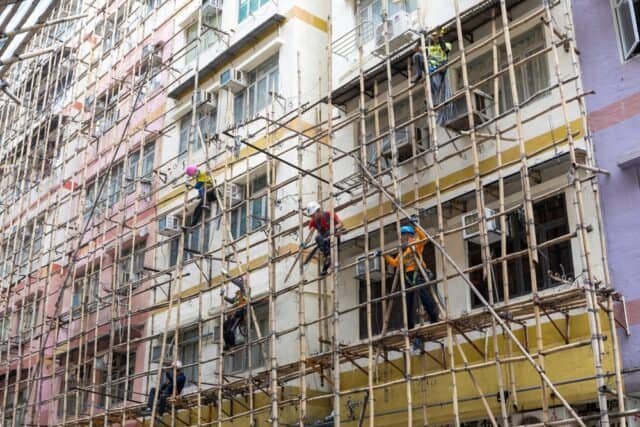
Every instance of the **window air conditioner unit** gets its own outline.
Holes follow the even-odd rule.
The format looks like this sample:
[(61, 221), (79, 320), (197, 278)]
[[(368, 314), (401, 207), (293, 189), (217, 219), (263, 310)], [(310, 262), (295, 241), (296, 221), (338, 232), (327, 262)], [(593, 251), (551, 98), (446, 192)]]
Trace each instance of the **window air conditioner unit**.
[(370, 254), (358, 257), (356, 267), (356, 274), (355, 278), (361, 280), (366, 280), (366, 263), (365, 261), (368, 256), (369, 262), (369, 273), (371, 281), (377, 281), (381, 280), (381, 256), (374, 256), (373, 253), (368, 253)]
[(173, 236), (181, 233), (182, 229), (181, 228), (181, 218), (176, 215), (167, 215), (159, 220), (159, 234), (166, 236)]
[[(413, 148), (411, 142), (409, 127), (405, 127), (396, 131), (395, 138), (396, 145), (398, 152), (398, 161), (401, 162), (410, 158), (413, 156)], [(392, 159), (392, 148), (390, 138), (388, 137), (383, 140), (383, 143), (381, 149), (382, 155), (388, 159)], [(416, 149), (417, 153), (423, 151), (419, 145), (422, 139), (422, 130), (418, 128), (416, 130)]]
[[(499, 218), (494, 218), (486, 221), (489, 244), (500, 240), (502, 233), (500, 226)], [(480, 230), (479, 223), (463, 230), (463, 238), (477, 244), (481, 244), (480, 235)], [(465, 226), (479, 221), (477, 209), (462, 216), (462, 224)], [(485, 217), (495, 216), (496, 212), (489, 208), (485, 208)]]
[[(409, 43), (415, 40), (415, 34), (411, 30), (412, 28), (411, 15), (405, 11), (400, 11), (391, 16), (387, 23), (388, 32), (389, 50), (391, 52), (400, 48), (404, 45)], [(384, 53), (385, 45), (385, 26), (383, 22), (376, 27), (375, 38), (377, 53)]]
[(215, 98), (212, 93), (204, 90), (197, 90), (194, 91), (192, 100), (196, 107), (200, 109), (213, 109), (215, 106)]
[(223, 88), (227, 87), (231, 92), (236, 93), (242, 90), (246, 87), (245, 77), (243, 72), (234, 68), (227, 68), (220, 76), (220, 87)]
[(222, 13), (223, 0), (203, 0), (201, 10), (202, 10), (202, 14), (206, 16), (210, 16), (215, 14)]
[[(493, 97), (478, 89), (474, 89), (471, 94), (472, 112), (474, 120), (474, 125), (477, 126), (491, 119), (493, 115)], [(452, 116), (444, 126), (455, 131), (469, 131), (471, 127), (469, 119), (466, 98), (463, 96), (453, 101), (451, 105)]]

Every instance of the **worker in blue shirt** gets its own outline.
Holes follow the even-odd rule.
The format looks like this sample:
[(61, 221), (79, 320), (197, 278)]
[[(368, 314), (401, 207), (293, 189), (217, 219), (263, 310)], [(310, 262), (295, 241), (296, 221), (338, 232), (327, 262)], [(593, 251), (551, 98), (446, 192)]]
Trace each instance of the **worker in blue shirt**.
[[(173, 389), (174, 383), (173, 372), (175, 368), (176, 374), (175, 382), (176, 386), (176, 395), (179, 395), (182, 391), (186, 382), (186, 375), (181, 371), (182, 367), (182, 362), (177, 360), (171, 364), (171, 369), (165, 370), (165, 379), (160, 388), (157, 398), (158, 398), (157, 415), (162, 416), (165, 411), (167, 403), (167, 398), (173, 395)], [(146, 408), (142, 412), (143, 416), (151, 414), (154, 400), (156, 397), (156, 388), (152, 387), (149, 392), (148, 400)]]

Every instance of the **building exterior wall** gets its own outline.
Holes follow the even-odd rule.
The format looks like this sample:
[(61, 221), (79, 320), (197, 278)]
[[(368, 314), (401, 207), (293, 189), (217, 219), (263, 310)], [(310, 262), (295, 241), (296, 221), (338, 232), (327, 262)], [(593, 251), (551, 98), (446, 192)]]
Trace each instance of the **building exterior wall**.
[[(640, 54), (623, 61), (618, 39), (616, 23), (611, 4), (607, 1), (585, 0), (574, 4), (573, 9), (584, 89), (596, 92), (587, 98), (588, 116), (595, 149), (595, 156), (598, 166), (609, 171), (609, 175), (602, 175), (599, 180), (602, 209), (608, 253), (609, 266), (613, 287), (625, 296), (629, 316), (631, 336), (620, 333), (621, 353), (625, 368), (632, 369), (640, 366), (638, 351), (640, 344), (637, 310), (640, 305), (640, 292), (636, 284), (640, 269), (635, 261), (640, 257), (640, 249), (636, 242), (636, 231), (640, 226), (640, 217), (635, 213), (640, 203), (640, 178), (638, 166), (621, 167), (619, 163), (626, 153), (640, 150), (640, 140), (636, 134), (640, 123)], [(640, 377), (636, 374), (627, 375), (627, 391), (640, 392)]]
[[(506, 180), (505, 208), (517, 217), (523, 203), (561, 197), (566, 230), (540, 243), (563, 237), (568, 242), (567, 263), (550, 272), (561, 277), (532, 295), (530, 288), (509, 302), (527, 312), (513, 330), (531, 353), (572, 345), (546, 357), (545, 370), (555, 382), (583, 378), (562, 388), (563, 395), (575, 406), (597, 402), (591, 319), (582, 305), (542, 318), (531, 299), (550, 299), (579, 290), (581, 271), (604, 276), (597, 204), (591, 193), (579, 194), (567, 181), (571, 153), (589, 151), (581, 110), (575, 102), (562, 109), (560, 92), (550, 89), (531, 97), (519, 110), (525, 124), (510, 110), (482, 131), (505, 129), (501, 146), (479, 133), (478, 151), (472, 154), (470, 133), (460, 132), (454, 142), (438, 147), (439, 164), (434, 166), (434, 148), (394, 168), (398, 194), (345, 192), (334, 184), (361, 173), (359, 121), (343, 125), (328, 136), (321, 131), (328, 116), (337, 122), (358, 112), (360, 90), (330, 110), (325, 97), (329, 88), (339, 92), (358, 77), (357, 50), (331, 55), (341, 37), (355, 37), (355, 0), (244, 2), (262, 5), (239, 23), (240, 1), (224, 1), (212, 43), (193, 52), (199, 44), (188, 43), (191, 26), (201, 20), (200, 1), (130, 2), (153, 8), (126, 21), (128, 32), (116, 45), (104, 51), (99, 17), (115, 12), (124, 2), (106, 2), (106, 10), (84, 21), (76, 50), (86, 62), (65, 106), (75, 119), (64, 131), (66, 141), (58, 174), (17, 198), (15, 209), (0, 215), (3, 230), (18, 228), (50, 204), (61, 227), (51, 230), (44, 245), (56, 261), (36, 259), (25, 277), (6, 276), (13, 266), (5, 255), (4, 284), (13, 291), (6, 307), (21, 307), (34, 295), (43, 298), (39, 331), (4, 354), (11, 362), (0, 366), (0, 389), (8, 389), (12, 376), (41, 362), (36, 353), (46, 338), (43, 378), (31, 398), (43, 425), (62, 425), (78, 418), (87, 423), (107, 422), (102, 401), (111, 402), (109, 369), (98, 364), (123, 353), (133, 375), (128, 402), (110, 405), (111, 415), (132, 425), (142, 425), (118, 410), (136, 407), (163, 378), (160, 363), (183, 357), (189, 377), (182, 395), (199, 397), (176, 409), (181, 419), (226, 417), (239, 411), (223, 394), (218, 407), (211, 406), (222, 386), (245, 379), (278, 377), (278, 369), (299, 369), (301, 358), (327, 355), (334, 347), (363, 349), (371, 337), (366, 330), (366, 281), (355, 273), (366, 236), (372, 247), (392, 253), (401, 246), (394, 226), (400, 223), (389, 197), (404, 204), (430, 234), (439, 233), (435, 210), (446, 204), (444, 246), (461, 269), (478, 269), (462, 231), (463, 216), (476, 209), (476, 177), (483, 185), (482, 202), (494, 210), (501, 209), (493, 187), (500, 180)], [(476, 381), (462, 370), (467, 363), (487, 363), (478, 378), (488, 396), (499, 393), (494, 350), (490, 350), (486, 309), (475, 302), (467, 283), (472, 271), (456, 276), (445, 259), (436, 254), (429, 268), (445, 282), (435, 286), (453, 319), (479, 321), (481, 328), (469, 328), (458, 348), (470, 357), (444, 354), (444, 334), (425, 344), (426, 355), (414, 356), (396, 343), (381, 356), (358, 356), (359, 365), (337, 356), (339, 375), (329, 378), (332, 361), (325, 357), (311, 375), (268, 384), (270, 395), (247, 381), (255, 395), (238, 394), (258, 411), (221, 422), (225, 425), (262, 425), (274, 421), (268, 405), (282, 403), (277, 421), (283, 424), (300, 422), (300, 395), (325, 396), (307, 403), (305, 424), (341, 413), (344, 425), (358, 425), (353, 405), (367, 405), (362, 391), (369, 386), (362, 365), (394, 385), (377, 389), (370, 398), (380, 415), (375, 426), (407, 424), (407, 393), (431, 408), (431, 423), (450, 424), (455, 407), (447, 400), (453, 383), (449, 372), (431, 376), (432, 372), (457, 364), (462, 421), (485, 420), (485, 407), (475, 393)], [(319, 263), (313, 258), (304, 269), (293, 267), (302, 240), (310, 232), (298, 210), (312, 199), (336, 208), (345, 225), (335, 278), (318, 279)], [(251, 321), (265, 326), (251, 346), (251, 364), (233, 371), (234, 357), (246, 348), (231, 350), (221, 357), (221, 323), (229, 313), (222, 297), (235, 291), (222, 269), (234, 276), (249, 271), (249, 301), (273, 310)], [(102, 203), (92, 201), (90, 185), (154, 140), (153, 175), (112, 205), (95, 210), (92, 221), (85, 224), (89, 209)], [(233, 110), (238, 93), (221, 86), (221, 76), (231, 68), (248, 76), (272, 57), (279, 78), (263, 107), (237, 121)], [(523, 391), (510, 401), (520, 412), (540, 409), (540, 376), (527, 362), (512, 354), (503, 335), (494, 341), (501, 354), (519, 358), (512, 372)], [(232, 184), (246, 188), (240, 204), (253, 207), (251, 177), (267, 175), (264, 221), (245, 210), (246, 232), (232, 232), (234, 217), (225, 193)], [(414, 28), (426, 31), (449, 22), (449, 37), (456, 37), (450, 23), (455, 14), (452, 1), (412, 0)], [(211, 172), (215, 190), (203, 222), (192, 228), (188, 222), (198, 195), (184, 175), (187, 164)], [(142, 107), (132, 112), (136, 70), (142, 67), (143, 48), (155, 45), (162, 64), (157, 86), (145, 92)], [(407, 90), (409, 67), (405, 60), (389, 82), (380, 79), (366, 95), (364, 108), (373, 112), (393, 94)], [(100, 94), (124, 81), (130, 93), (119, 100), (120, 120), (101, 129), (93, 118)], [(81, 304), (80, 316), (74, 315), (77, 301), (71, 282), (98, 269), (99, 293), (95, 306)], [(120, 257), (131, 250), (142, 254), (142, 279), (125, 281), (126, 290), (117, 291)], [(545, 53), (546, 88), (555, 85), (557, 77), (575, 73), (570, 53), (560, 48), (557, 71), (549, 51)], [(185, 120), (214, 111), (217, 125), (200, 148), (196, 142), (200, 129), (189, 131), (185, 149)], [(84, 395), (67, 380), (89, 362), (92, 377), (84, 386), (109, 385)], [(586, 238), (590, 250), (588, 265), (578, 234), (580, 227), (576, 206), (579, 196), (591, 231)], [(183, 333), (197, 331), (195, 360), (185, 360), (179, 348)], [(363, 50), (363, 63), (372, 68), (383, 63), (374, 38)], [(521, 19), (543, 3), (528, 0), (510, 10), (510, 19)], [(603, 369), (614, 371), (613, 340), (602, 340)], [(450, 77), (460, 90), (460, 45), (454, 44)], [(520, 174), (524, 155), (532, 175), (531, 195), (524, 195)], [(309, 105), (314, 106), (278, 128), (272, 121)], [(492, 33), (487, 21), (469, 35), (479, 43)], [(526, 36), (538, 27), (537, 20), (516, 27), (513, 38)], [(175, 215), (181, 228), (169, 234), (159, 224)], [(437, 126), (432, 142), (451, 139), (451, 130)], [(424, 109), (424, 95), (412, 90), (412, 108)], [(492, 49), (488, 43), (466, 59), (473, 62)], [(195, 90), (210, 96), (203, 106), (194, 107)], [(402, 341), (409, 332), (393, 327), (388, 336)], [(572, 98), (579, 94), (576, 86), (565, 86), (564, 97)], [(388, 191), (393, 185), (390, 173), (378, 178)], [(18, 335), (19, 315), (11, 317), (11, 335)], [(424, 383), (402, 384), (410, 376), (424, 375)], [(478, 0), (460, 1), (462, 10), (484, 3)], [(551, 17), (560, 22), (568, 18), (558, 6)], [(600, 103), (597, 112), (633, 94)], [(614, 174), (601, 182), (605, 199), (610, 179), (624, 179)], [(552, 32), (542, 28), (543, 45), (548, 48)], [(606, 316), (601, 315), (602, 335), (610, 336)], [(595, 133), (604, 137), (619, 125), (610, 125)], [(488, 406), (498, 414), (501, 402), (492, 398)], [(616, 230), (605, 207), (605, 228)], [(410, 374), (399, 375), (399, 365), (414, 367)], [(614, 280), (627, 280), (612, 263)], [(406, 124), (413, 134), (426, 124)], [(610, 251), (623, 250), (618, 241), (609, 243)], [(341, 387), (342, 394), (332, 401), (333, 387)], [(10, 175), (1, 176), (8, 187), (14, 184)], [(29, 272), (44, 272), (33, 281)], [(17, 352), (29, 350), (23, 361)], [(302, 279), (300, 290), (291, 287)]]

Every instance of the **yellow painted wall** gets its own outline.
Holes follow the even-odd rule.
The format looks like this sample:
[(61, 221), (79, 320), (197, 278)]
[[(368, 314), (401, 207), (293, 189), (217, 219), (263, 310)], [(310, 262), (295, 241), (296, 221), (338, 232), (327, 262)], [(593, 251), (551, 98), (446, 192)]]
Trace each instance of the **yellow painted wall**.
[[(551, 354), (545, 357), (545, 370), (563, 396), (572, 404), (593, 401), (597, 398), (595, 379), (566, 385), (557, 385), (557, 382), (585, 377), (592, 377), (595, 373), (590, 344)], [(413, 425), (423, 426), (423, 412), (421, 406), (426, 403), (429, 424), (449, 423), (452, 419), (452, 404), (451, 375), (447, 373), (440, 376), (413, 382), (411, 389), (413, 404)], [(374, 400), (376, 415), (375, 426), (407, 426), (407, 390), (405, 382), (375, 391)], [(467, 372), (456, 373), (461, 420), (468, 420), (488, 418), (479, 399), (465, 402), (464, 398), (472, 398), (478, 395)], [(495, 415), (499, 414), (500, 408), (496, 397), (498, 392), (496, 370), (495, 365), (473, 371), (477, 379)], [(514, 362), (515, 378), (518, 389), (540, 386), (540, 378), (527, 361)], [(570, 317), (570, 342), (589, 340), (590, 334), (586, 313)], [(367, 375), (355, 369), (342, 373), (340, 389), (344, 392), (367, 386)], [(425, 355), (411, 357), (412, 375), (418, 376), (424, 373), (442, 370), (441, 366)], [(541, 408), (540, 390), (518, 392), (518, 406), (520, 412)], [(331, 412), (332, 400), (328, 398), (309, 402), (307, 421), (322, 419)], [(548, 321), (542, 326), (544, 347), (548, 349), (562, 345), (564, 341)], [(400, 379), (400, 373), (381, 360), (377, 370), (377, 384)], [(358, 426), (358, 419), (348, 419), (347, 400), (363, 401), (364, 392), (342, 396), (342, 424), (346, 426)], [(290, 404), (280, 410), (280, 424), (296, 423), (298, 416), (297, 405)], [(470, 364), (480, 362), (482, 358), (464, 339), (457, 336)], [(179, 418), (190, 423), (177, 425), (195, 425), (197, 420), (197, 408), (179, 411)], [(278, 392), (279, 402), (299, 397), (298, 387), (286, 387)], [(611, 372), (613, 368), (610, 339), (606, 339), (603, 370)], [(217, 407), (202, 407), (202, 423), (216, 420)], [(255, 407), (269, 406), (268, 397), (262, 392), (255, 395)], [(530, 352), (536, 352), (535, 329), (531, 326), (528, 330)], [(259, 425), (266, 425), (271, 412), (268, 407), (256, 417)], [(241, 426), (250, 425), (246, 416), (224, 426)], [(507, 357), (506, 341), (500, 335), (499, 346), (502, 357)], [(559, 406), (561, 402), (547, 391), (550, 406)], [(493, 342), (490, 336), (488, 344), (488, 361), (493, 359)], [(454, 348), (456, 367), (463, 367), (462, 357)], [(247, 410), (235, 403), (233, 411), (237, 414)], [(482, 350), (485, 346), (484, 338), (473, 342)], [(521, 328), (515, 332), (522, 343), (524, 334)], [(391, 360), (398, 366), (403, 367), (403, 358)], [(223, 408), (228, 414), (231, 410), (229, 402), (225, 401)], [(508, 379), (507, 366), (503, 365), (503, 378)], [(438, 359), (442, 356), (441, 351), (433, 351), (432, 355)], [(565, 326), (564, 319), (556, 322), (562, 330)], [(307, 395), (315, 397), (319, 393), (310, 390)], [(362, 407), (356, 406), (354, 412), (358, 416)], [(366, 359), (358, 363), (366, 368)], [(602, 325), (608, 325), (603, 314)], [(609, 336), (609, 331), (604, 329), (603, 334)], [(248, 406), (248, 400), (242, 399)]]

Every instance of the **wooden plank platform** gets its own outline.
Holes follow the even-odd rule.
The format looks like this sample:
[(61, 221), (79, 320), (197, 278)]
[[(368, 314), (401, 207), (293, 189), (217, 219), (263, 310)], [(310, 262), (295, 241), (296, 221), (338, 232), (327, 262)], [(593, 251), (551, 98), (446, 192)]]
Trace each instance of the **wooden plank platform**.
[[(495, 312), (505, 320), (521, 322), (533, 318), (535, 305), (543, 307), (549, 312), (563, 313), (570, 310), (586, 308), (585, 290), (575, 288), (553, 291), (507, 304), (502, 303), (494, 305)], [(452, 319), (419, 325), (409, 332), (411, 337), (419, 337), (426, 341), (439, 341), (446, 338), (449, 323), (453, 328), (454, 335), (482, 330), (492, 326), (492, 316), (485, 307)], [(223, 385), (222, 390), (225, 400), (232, 396), (246, 393), (250, 382), (255, 386), (256, 391), (269, 389), (271, 370), (265, 368), (251, 377), (237, 378)], [(388, 351), (399, 351), (405, 346), (404, 331), (398, 330), (389, 332), (383, 336), (372, 337), (373, 348), (383, 348)], [(368, 357), (369, 346), (365, 339), (349, 345), (340, 345), (340, 363), (350, 363)], [(331, 368), (333, 356), (331, 350), (312, 355), (307, 358), (305, 375), (311, 375)], [(278, 384), (282, 386), (300, 377), (300, 362), (297, 361), (276, 367)], [(141, 412), (145, 405), (141, 404), (107, 411), (109, 422), (120, 422), (124, 413), (126, 419), (142, 419)], [(178, 397), (169, 403), (175, 403), (176, 410), (188, 409), (196, 406), (198, 402), (198, 391)], [(104, 412), (90, 417), (80, 418), (67, 424), (81, 426), (90, 424), (103, 426)], [(200, 391), (201, 401), (210, 404), (216, 402), (220, 386), (214, 386)]]

